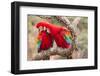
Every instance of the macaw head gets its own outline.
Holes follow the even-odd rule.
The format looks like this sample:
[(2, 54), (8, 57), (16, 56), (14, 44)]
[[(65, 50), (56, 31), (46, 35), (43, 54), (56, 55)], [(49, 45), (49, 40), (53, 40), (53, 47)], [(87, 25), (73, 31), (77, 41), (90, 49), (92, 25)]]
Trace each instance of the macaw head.
[(48, 28), (49, 23), (45, 21), (42, 21), (38, 23), (37, 22), (36, 27), (39, 28), (40, 26)]
[(45, 30), (46, 30), (50, 32), (51, 33), (53, 34), (51, 35), (56, 35), (58, 33), (63, 30), (68, 30), (64, 28), (66, 27), (60, 26), (53, 24), (50, 23), (45, 21), (42, 21), (38, 23), (37, 22), (36, 27), (40, 30), (38, 31)]
[(49, 26), (50, 24), (48, 22), (42, 21), (40, 22), (35, 25), (37, 29), (38, 27), (39, 31), (39, 32), (44, 31), (42, 30), (49, 32), (50, 32), (49, 29), (50, 27)]

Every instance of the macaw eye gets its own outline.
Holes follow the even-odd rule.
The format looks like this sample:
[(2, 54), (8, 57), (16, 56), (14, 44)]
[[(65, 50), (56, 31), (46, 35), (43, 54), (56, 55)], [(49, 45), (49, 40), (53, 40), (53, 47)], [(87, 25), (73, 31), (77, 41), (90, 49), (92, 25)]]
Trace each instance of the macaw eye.
[(39, 28), (38, 28), (40, 32), (44, 29), (41, 25)]
[(46, 26), (45, 28), (44, 26), (44, 30), (47, 30)]
[(47, 32), (50, 33), (50, 31), (47, 27)]

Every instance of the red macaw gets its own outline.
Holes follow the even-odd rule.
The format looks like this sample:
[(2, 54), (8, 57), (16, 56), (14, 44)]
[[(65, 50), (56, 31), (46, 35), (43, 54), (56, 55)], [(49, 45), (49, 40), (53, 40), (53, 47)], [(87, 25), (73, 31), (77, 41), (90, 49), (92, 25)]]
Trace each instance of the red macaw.
[(53, 40), (51, 34), (46, 31), (48, 30), (43, 30), (40, 32), (39, 33), (37, 37), (37, 44), (38, 52), (44, 51), (50, 48), (51, 47), (52, 47)]
[[(71, 33), (67, 28), (60, 26), (59, 26), (52, 24), (49, 23), (44, 21), (40, 21), (42, 22), (37, 23), (36, 27), (39, 28), (40, 27), (44, 27), (48, 29), (49, 29), (50, 32), (50, 36), (47, 36), (49, 38), (47, 38), (42, 41), (44, 43), (45, 41), (47, 45), (43, 45), (41, 44), (40, 46), (42, 49), (47, 47), (50, 48), (53, 41), (53, 39), (54, 39), (58, 47), (65, 48), (71, 48), (72, 46), (72, 38)], [(46, 35), (42, 35), (43, 38), (45, 36), (46, 37)], [(50, 44), (49, 42), (50, 40)], [(42, 32), (41, 31), (41, 33), (42, 33)]]

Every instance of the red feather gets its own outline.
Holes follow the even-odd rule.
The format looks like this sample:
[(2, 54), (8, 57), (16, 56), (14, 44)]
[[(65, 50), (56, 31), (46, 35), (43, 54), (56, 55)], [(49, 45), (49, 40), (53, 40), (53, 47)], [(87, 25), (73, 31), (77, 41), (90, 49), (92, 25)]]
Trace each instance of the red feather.
[(52, 48), (52, 45), (53, 41), (51, 40), (53, 40), (50, 34), (45, 31), (41, 31), (38, 36), (38, 42), (39, 40), (38, 48), (38, 52), (44, 51), (50, 48), (51, 46)]

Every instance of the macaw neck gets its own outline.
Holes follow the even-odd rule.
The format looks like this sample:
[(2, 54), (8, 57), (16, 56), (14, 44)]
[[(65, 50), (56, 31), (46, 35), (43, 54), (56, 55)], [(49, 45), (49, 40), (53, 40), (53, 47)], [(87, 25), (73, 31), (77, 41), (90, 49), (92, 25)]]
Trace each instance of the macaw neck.
[(63, 27), (52, 24), (49, 24), (51, 25), (47, 25), (49, 26), (47, 27), (50, 31), (52, 34), (52, 35), (56, 35), (58, 33), (60, 33), (58, 32), (62, 30), (62, 28)]

